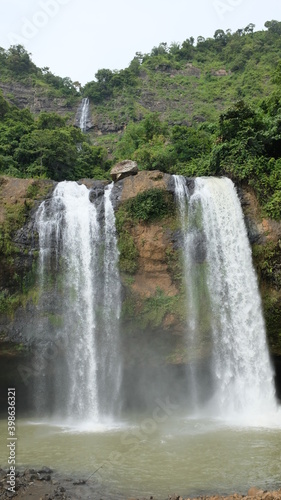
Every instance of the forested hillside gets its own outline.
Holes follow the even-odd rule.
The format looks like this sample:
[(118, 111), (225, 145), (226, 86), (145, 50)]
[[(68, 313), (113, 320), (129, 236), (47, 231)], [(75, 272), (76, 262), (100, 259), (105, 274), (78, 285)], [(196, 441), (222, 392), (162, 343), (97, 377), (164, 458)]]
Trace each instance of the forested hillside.
[(129, 158), (137, 161), (140, 169), (157, 169), (171, 173), (181, 173), (188, 176), (203, 175), (227, 175), (237, 182), (246, 182), (254, 187), (266, 214), (273, 218), (281, 218), (281, 23), (273, 20), (265, 23), (266, 30), (255, 32), (252, 24), (233, 33), (218, 29), (212, 38), (198, 37), (197, 42), (191, 37), (180, 44), (174, 43), (169, 46), (165, 43), (153, 48), (149, 55), (137, 52), (127, 69), (117, 71), (102, 69), (97, 72), (94, 79), (82, 88), (79, 83), (53, 75), (48, 68), (37, 68), (24, 48), (19, 45), (8, 50), (0, 49), (0, 83), (15, 82), (40, 90), (50, 99), (62, 97), (68, 100), (69, 105), (76, 108), (84, 95), (90, 98), (93, 129), (85, 134), (71, 124), (71, 117), (43, 112), (35, 117), (29, 110), (16, 108), (13, 96), (0, 97), (0, 173), (20, 177), (43, 177), (57, 180), (87, 177), (108, 178), (111, 166), (117, 161)]

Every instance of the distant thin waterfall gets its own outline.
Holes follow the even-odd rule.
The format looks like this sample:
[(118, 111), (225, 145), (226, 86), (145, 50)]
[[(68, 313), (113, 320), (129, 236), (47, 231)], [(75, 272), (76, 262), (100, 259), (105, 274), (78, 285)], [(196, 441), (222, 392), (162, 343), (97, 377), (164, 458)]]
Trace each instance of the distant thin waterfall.
[(79, 125), (82, 132), (86, 132), (87, 128), (87, 121), (89, 113), (89, 98), (83, 98), (81, 106), (81, 110), (80, 125)]
[[(239, 199), (232, 181), (226, 178), (197, 178), (192, 193), (186, 195), (188, 202), (188, 208), (184, 215), (189, 221), (183, 225), (187, 296), (187, 350), (197, 365), (200, 357), (209, 359), (209, 377), (208, 388), (209, 410), (217, 415), (248, 414), (254, 415), (258, 412), (264, 413), (276, 409), (273, 378), (266, 340), (265, 329), (256, 276), (252, 264), (251, 252)], [(204, 407), (200, 392), (202, 384), (200, 369), (194, 367), (192, 383), (193, 408)], [(175, 175), (175, 186), (181, 217), (183, 212), (182, 189), (186, 179)]]
[[(115, 232), (115, 219), (110, 197), (112, 185), (107, 188), (103, 199), (104, 211), (104, 223), (100, 221), (99, 209), (89, 199), (89, 191), (86, 186), (71, 182), (60, 182), (56, 188), (51, 199), (42, 203), (37, 213), (37, 221), (40, 249), (40, 277), (43, 296), (51, 301), (44, 305), (48, 319), (45, 346), (38, 355), (42, 360), (42, 376), (38, 380), (39, 395), (38, 393), (39, 407), (44, 405), (42, 399), (48, 400), (48, 393), (53, 400), (50, 404), (54, 414), (59, 414), (63, 416), (98, 421), (102, 418), (114, 415), (120, 382), (119, 330), (118, 321), (120, 310), (120, 288), (118, 270), (118, 255)], [(49, 362), (45, 352), (53, 341), (58, 352)], [(52, 289), (48, 295), (50, 280)]]

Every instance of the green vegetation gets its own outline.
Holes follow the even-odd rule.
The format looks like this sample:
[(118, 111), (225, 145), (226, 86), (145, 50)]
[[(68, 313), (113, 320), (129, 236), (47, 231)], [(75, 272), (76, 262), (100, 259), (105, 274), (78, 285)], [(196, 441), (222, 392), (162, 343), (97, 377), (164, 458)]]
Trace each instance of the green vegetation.
[(259, 276), (263, 282), (273, 285), (276, 290), (281, 291), (281, 268), (280, 264), (281, 260), (281, 249), (279, 244), (272, 241), (270, 241), (263, 245), (253, 245), (253, 255), (255, 266)]
[(120, 253), (119, 262), (119, 266), (120, 270), (126, 273), (133, 274), (137, 271), (138, 266), (137, 257), (138, 259), (138, 254), (133, 238), (126, 229), (119, 234), (118, 244), (118, 248)]
[(176, 313), (180, 300), (183, 298), (179, 295), (171, 297), (167, 296), (161, 289), (157, 289), (157, 290), (154, 296), (144, 299), (143, 303), (143, 307), (139, 314), (140, 318), (139, 320), (142, 328), (145, 329), (149, 327), (159, 327), (162, 323), (166, 315), (167, 314)]
[(38, 288), (34, 287), (27, 290), (20, 289), (14, 293), (10, 293), (6, 290), (0, 292), (0, 314), (4, 314), (8, 316), (13, 317), (16, 310), (20, 307), (26, 307), (27, 303), (31, 302), (35, 304), (38, 302), (39, 297), (39, 293)]
[(162, 189), (153, 188), (146, 191), (139, 193), (133, 198), (127, 201), (125, 205), (128, 215), (135, 221), (151, 222), (158, 219), (171, 215), (174, 211), (174, 204), (171, 195)]
[(28, 209), (26, 204), (17, 204), (6, 207), (5, 213), (5, 217), (4, 221), (0, 226), (0, 254), (7, 256), (17, 252), (17, 249), (14, 244), (12, 240), (12, 232), (19, 228), (23, 226), (25, 221)]
[[(19, 199), (10, 201), (9, 197), (2, 194), (8, 184), (8, 192), (10, 180), (2, 177), (0, 181), (1, 192), (0, 193), (0, 208), (2, 215), (2, 219), (0, 225), (0, 254), (1, 260), (0, 283), (0, 312), (12, 317), (19, 307), (25, 307), (30, 302), (36, 303), (39, 297), (39, 293), (36, 283), (37, 278), (36, 259), (38, 252), (33, 251), (31, 257), (30, 250), (25, 250), (16, 243), (15, 238), (17, 230), (24, 226), (30, 209), (34, 206), (35, 200), (39, 200), (47, 194), (53, 184), (47, 181), (41, 180), (30, 181), (22, 199), (23, 191)], [(14, 195), (17, 196), (16, 190)]]
[(34, 87), (39, 86), (46, 89), (49, 95), (55, 97), (67, 97), (67, 98), (79, 96), (78, 89), (80, 84), (77, 82), (73, 83), (68, 77), (62, 78), (51, 73), (48, 67), (43, 68), (39, 68), (31, 61), (31, 54), (28, 53), (22, 45), (15, 45), (6, 50), (0, 47), (0, 81), (9, 83), (12, 81), (17, 82)]
[(118, 234), (118, 246), (120, 254), (119, 261), (120, 270), (126, 273), (133, 274), (137, 271), (138, 265), (138, 252), (131, 233), (131, 230), (136, 222), (150, 223), (157, 220), (162, 219), (173, 214), (175, 209), (171, 194), (161, 189), (154, 188), (140, 193), (135, 197), (128, 200), (119, 208), (116, 214), (116, 226)]
[(185, 319), (185, 299), (184, 294), (179, 294), (175, 296), (168, 296), (159, 287), (153, 296), (142, 299), (139, 295), (135, 295), (132, 293), (123, 301), (122, 312), (123, 319), (127, 322), (133, 321), (135, 327), (141, 330), (152, 329), (150, 330), (156, 329), (162, 325), (166, 315), (171, 314), (176, 315), (182, 319)]
[(84, 96), (89, 96), (95, 106), (95, 115), (101, 123), (112, 122), (120, 130), (131, 121), (140, 121), (150, 112), (159, 112), (163, 121), (167, 121), (170, 125), (195, 125), (203, 122), (214, 123), (222, 112), (239, 99), (246, 99), (251, 104), (257, 104), (272, 92), (274, 83), (269, 79), (280, 59), (280, 23), (276, 21), (265, 22), (266, 31), (253, 32), (255, 26), (251, 24), (233, 33), (229, 31), (217, 30), (212, 38), (198, 37), (197, 42), (191, 37), (187, 39), (181, 44), (173, 43), (169, 46), (165, 43), (153, 48), (150, 53), (144, 54), (137, 52), (127, 69), (118, 72), (103, 68), (95, 75), (96, 79), (85, 86), (82, 92)]
[(35, 177), (47, 178), (59, 181), (66, 179), (73, 180), (83, 177), (105, 178), (109, 165), (106, 152), (102, 147), (90, 145), (86, 136), (78, 129), (72, 126), (66, 125), (66, 120), (55, 113), (42, 112), (36, 121), (28, 109), (20, 110), (13, 106), (8, 105), (0, 91), (0, 173), (16, 177)]
[(119, 258), (119, 267), (122, 272), (130, 274), (134, 274), (137, 270), (138, 266), (138, 252), (133, 239), (132, 235), (130, 234), (130, 230), (132, 226), (132, 220), (129, 215), (126, 209), (125, 205), (121, 206), (116, 214), (116, 227), (118, 234), (118, 248), (120, 253)]

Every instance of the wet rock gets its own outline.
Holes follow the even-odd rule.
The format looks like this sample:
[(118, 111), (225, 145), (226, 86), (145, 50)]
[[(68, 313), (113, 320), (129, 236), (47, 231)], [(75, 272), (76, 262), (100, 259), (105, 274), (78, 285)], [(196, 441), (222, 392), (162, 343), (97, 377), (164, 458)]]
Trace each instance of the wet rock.
[(258, 243), (263, 243), (264, 239), (265, 239), (261, 233), (255, 221), (249, 217), (245, 217), (244, 219), (247, 230), (248, 237), (251, 244)]
[(202, 231), (195, 231), (193, 235), (193, 241), (191, 255), (192, 253), (192, 259), (197, 263), (202, 263), (205, 261), (206, 257), (206, 251), (207, 253), (206, 246), (206, 237), (204, 232)]
[(49, 474), (38, 474), (38, 480), (41, 481), (51, 481), (51, 475)]
[(104, 194), (104, 190), (107, 183), (106, 181), (95, 181), (91, 188), (89, 195), (89, 200), (93, 203)]
[(57, 491), (61, 492), (65, 492), (67, 490), (62, 486), (61, 486), (57, 488)]
[(86, 480), (78, 480), (74, 482), (73, 481), (73, 485), (82, 485), (86, 484)]
[[(172, 193), (174, 194), (175, 192), (175, 184), (174, 177), (171, 175), (170, 174), (168, 178), (167, 176), (167, 182), (166, 180), (167, 186), (167, 190)], [(186, 185), (190, 194), (193, 194), (194, 190), (195, 180), (194, 178), (185, 177), (185, 179)]]
[(42, 468), (38, 470), (38, 473), (41, 474), (49, 474), (53, 473), (53, 470), (51, 468), (44, 466)]
[(124, 160), (117, 164), (113, 167), (110, 173), (112, 180), (115, 182), (124, 178), (132, 175), (136, 175), (138, 172), (138, 167), (136, 162), (131, 160)]
[(115, 183), (111, 193), (111, 200), (114, 210), (117, 210), (121, 202), (123, 185), (123, 180), (122, 180)]

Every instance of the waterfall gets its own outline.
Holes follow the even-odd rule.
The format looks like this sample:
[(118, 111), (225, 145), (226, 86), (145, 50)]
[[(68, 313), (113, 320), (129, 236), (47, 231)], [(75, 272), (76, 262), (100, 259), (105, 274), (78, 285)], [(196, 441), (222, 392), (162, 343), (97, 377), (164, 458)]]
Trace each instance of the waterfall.
[(87, 123), (89, 112), (89, 98), (83, 98), (82, 100), (81, 109), (81, 113), (79, 125), (82, 132), (86, 132), (87, 128)]
[[(185, 179), (181, 176), (174, 176), (176, 197), (183, 231), (183, 246), (185, 266), (185, 282), (187, 293), (187, 332), (186, 339), (187, 351), (190, 355), (190, 372), (188, 372), (190, 403), (195, 412), (203, 408), (208, 398), (207, 411), (219, 416), (246, 415), (254, 416), (266, 412), (275, 411), (276, 407), (273, 374), (268, 353), (261, 301), (256, 277), (253, 267), (250, 247), (239, 200), (233, 182), (226, 178), (196, 178), (193, 190), (188, 191)], [(202, 389), (201, 358), (208, 367), (208, 376)]]
[[(118, 321), (120, 312), (120, 283), (118, 271), (118, 255), (114, 212), (110, 199), (113, 183), (105, 188), (104, 196), (98, 198), (99, 203), (92, 203), (89, 198), (89, 191), (85, 185), (65, 181), (58, 184), (51, 199), (43, 202), (38, 210), (37, 217), (40, 251), (40, 281), (43, 300), (43, 309), (46, 317), (44, 330), (46, 339), (41, 342), (36, 365), (41, 364), (41, 375), (37, 383), (37, 399), (39, 410), (46, 411), (46, 406), (50, 408), (53, 414), (98, 422), (107, 417), (114, 417), (118, 409), (118, 399), (121, 374)], [(54, 344), (55, 355), (47, 357), (46, 352)]]

